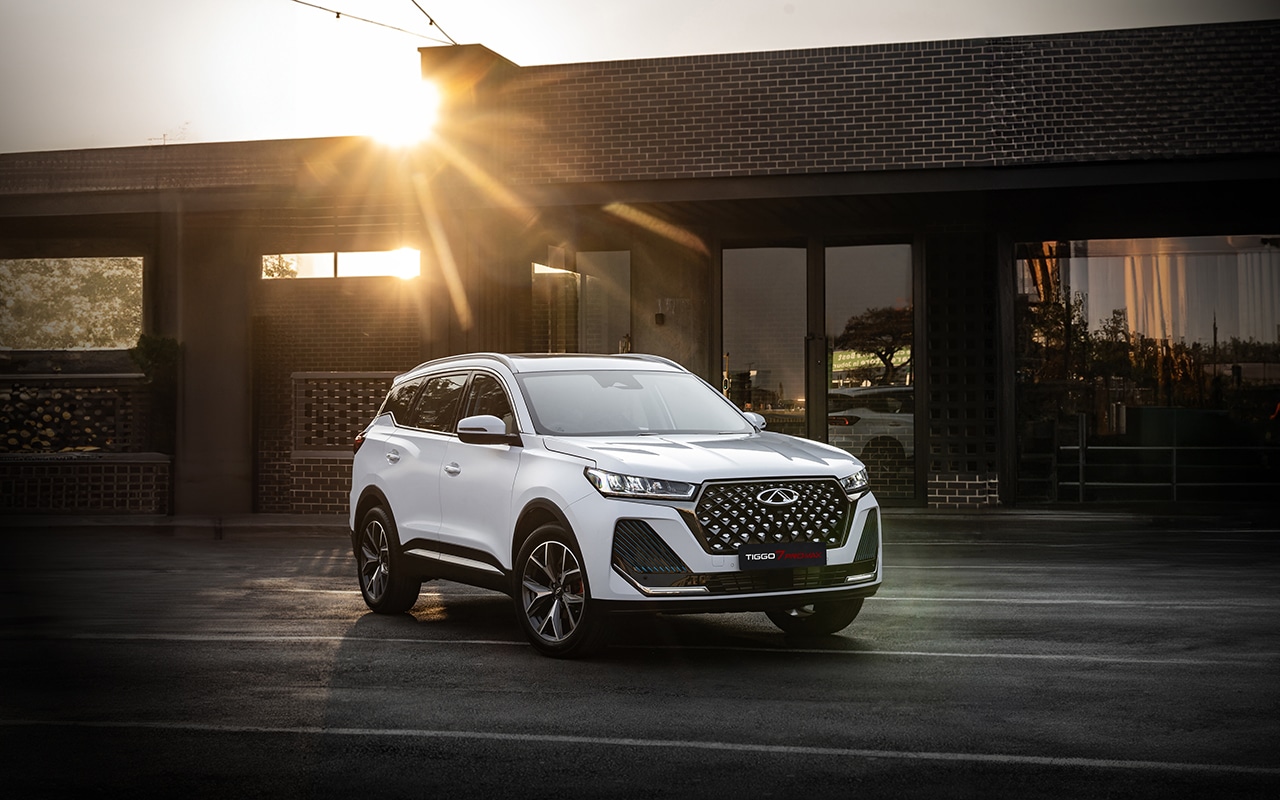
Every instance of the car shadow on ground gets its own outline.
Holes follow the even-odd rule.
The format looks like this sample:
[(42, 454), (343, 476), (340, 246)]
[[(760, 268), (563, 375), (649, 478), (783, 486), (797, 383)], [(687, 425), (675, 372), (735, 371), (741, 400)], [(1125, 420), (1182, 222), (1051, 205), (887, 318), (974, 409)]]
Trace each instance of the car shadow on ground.
[[(820, 651), (845, 652), (866, 649), (869, 645), (858, 637), (858, 621), (840, 634), (818, 637), (803, 637), (786, 634), (774, 627), (762, 613), (706, 614), (677, 614), (620, 613), (610, 617), (608, 644), (590, 660), (659, 662), (664, 654), (723, 651), (739, 659), (752, 652)], [(417, 639), (425, 643), (492, 644), (504, 643), (527, 650), (530, 656), (540, 658), (528, 645), (517, 622), (511, 599), (501, 594), (458, 585), (425, 583), (418, 602), (409, 613), (393, 615), (365, 614), (351, 627), (348, 638)]]

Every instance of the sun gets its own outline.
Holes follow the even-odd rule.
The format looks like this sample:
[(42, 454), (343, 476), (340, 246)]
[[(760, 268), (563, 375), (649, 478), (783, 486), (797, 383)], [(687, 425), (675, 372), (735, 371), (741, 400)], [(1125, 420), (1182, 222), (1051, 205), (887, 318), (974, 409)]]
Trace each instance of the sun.
[(383, 144), (396, 147), (409, 147), (430, 138), (438, 117), (441, 101), (440, 91), (434, 83), (423, 79), (407, 84), (389, 85), (377, 92), (377, 98), (372, 102), (375, 110), (369, 117), (368, 133)]

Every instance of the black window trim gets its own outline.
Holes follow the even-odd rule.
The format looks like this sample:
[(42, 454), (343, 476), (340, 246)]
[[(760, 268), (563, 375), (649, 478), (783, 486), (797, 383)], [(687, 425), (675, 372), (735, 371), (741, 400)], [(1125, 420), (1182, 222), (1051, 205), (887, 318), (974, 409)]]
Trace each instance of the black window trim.
[(483, 374), (494, 379), (502, 389), (505, 394), (514, 419), (516, 428), (519, 429), (519, 419), (516, 413), (516, 406), (513, 400), (513, 393), (501, 375), (492, 370), (484, 368), (475, 368), (470, 371), (466, 387), (466, 401), (464, 409), (465, 413), (461, 414), (454, 422), (454, 432), (456, 433), (457, 424), (465, 417), (473, 416), (474, 398), (473, 388), (475, 377), (479, 374)]
[(407, 428), (412, 427), (398, 420), (394, 412), (386, 408), (392, 394), (405, 384), (417, 383), (413, 398), (409, 401), (405, 416), (412, 417), (426, 380), (427, 376), (419, 375), (393, 385), (388, 391), (379, 411), (379, 416), (388, 415), (396, 427)]
[[(423, 374), (411, 379), (421, 381), (417, 392), (408, 412), (409, 417), (416, 421), (417, 417), (416, 413), (421, 400), (426, 383), (437, 378), (445, 378), (459, 375), (464, 377), (462, 387), (463, 397), (467, 400), (471, 377), (469, 370), (459, 370), (455, 369)], [(425, 428), (405, 423), (401, 423), (392, 416), (393, 420), (398, 428), (441, 435), (456, 435), (456, 427), (459, 420), (458, 410), (455, 409), (449, 430), (441, 430), (433, 428)], [(459, 409), (463, 403), (458, 403)]]

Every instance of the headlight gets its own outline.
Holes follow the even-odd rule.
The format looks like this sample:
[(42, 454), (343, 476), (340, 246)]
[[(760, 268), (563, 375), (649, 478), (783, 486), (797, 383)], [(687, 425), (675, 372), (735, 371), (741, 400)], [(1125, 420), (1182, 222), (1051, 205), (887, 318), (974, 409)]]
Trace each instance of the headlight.
[(614, 497), (628, 497), (646, 499), (687, 500), (692, 498), (697, 488), (696, 484), (618, 474), (594, 468), (586, 468), (585, 476), (602, 495)]
[(866, 491), (869, 486), (868, 472), (864, 469), (860, 469), (850, 476), (845, 478), (840, 481), (841, 486), (848, 495), (852, 496)]

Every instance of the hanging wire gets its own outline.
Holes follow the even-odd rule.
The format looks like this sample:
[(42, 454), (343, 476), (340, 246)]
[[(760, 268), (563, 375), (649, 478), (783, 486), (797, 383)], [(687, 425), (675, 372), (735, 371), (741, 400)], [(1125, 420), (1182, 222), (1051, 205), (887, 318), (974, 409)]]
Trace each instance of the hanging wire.
[(456, 46), (458, 43), (444, 31), (416, 0), (410, 0), (428, 20), (431, 26), (435, 27), (444, 36), (448, 39), (450, 43)]
[[(345, 16), (350, 19), (374, 25), (410, 35), (422, 39), (442, 44), (458, 44), (451, 39), (447, 41), (437, 38), (428, 36), (402, 28), (351, 14), (300, 0), (290, 0), (292, 2), (315, 9), (334, 14), (336, 18), (340, 19)], [(443, 35), (448, 36), (432, 20), (432, 25), (436, 27)]]

